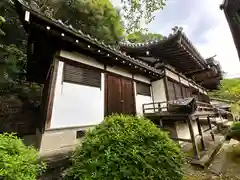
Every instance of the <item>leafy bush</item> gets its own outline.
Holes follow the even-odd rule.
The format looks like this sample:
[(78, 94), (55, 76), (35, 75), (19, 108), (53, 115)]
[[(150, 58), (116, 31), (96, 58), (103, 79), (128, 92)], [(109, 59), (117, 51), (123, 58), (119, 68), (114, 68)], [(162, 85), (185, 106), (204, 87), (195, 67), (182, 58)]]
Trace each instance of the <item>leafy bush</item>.
[(240, 141), (240, 122), (234, 122), (230, 128), (230, 129), (227, 135), (229, 137)]
[(138, 179), (150, 180), (154, 179), (167, 180), (178, 180), (182, 179), (182, 162), (183, 164), (182, 154), (178, 146), (168, 137), (167, 133), (161, 131), (150, 121), (146, 119), (131, 116), (115, 115), (106, 118), (105, 121), (92, 130), (88, 132), (83, 140), (81, 146), (80, 144), (73, 156), (73, 166), (67, 170), (64, 179), (89, 179), (107, 180)]
[(23, 144), (22, 140), (17, 138), (14, 134), (10, 134), (4, 133), (6, 134), (0, 134), (0, 179), (9, 180), (36, 180), (37, 176), (45, 169), (45, 165), (43, 163), (39, 163), (38, 158), (38, 152), (32, 147), (28, 147)]

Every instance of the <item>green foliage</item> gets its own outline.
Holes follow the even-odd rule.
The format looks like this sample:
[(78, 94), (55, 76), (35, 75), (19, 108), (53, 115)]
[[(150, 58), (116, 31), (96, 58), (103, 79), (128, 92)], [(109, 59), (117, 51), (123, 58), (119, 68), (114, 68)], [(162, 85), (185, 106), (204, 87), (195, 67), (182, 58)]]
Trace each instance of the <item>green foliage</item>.
[(121, 0), (121, 1), (123, 5), (123, 15), (125, 22), (125, 26), (127, 33), (130, 33), (138, 31), (142, 28), (143, 25), (146, 25), (150, 23), (154, 18), (153, 13), (159, 10), (163, 9), (163, 8), (166, 4), (166, 0), (130, 0), (132, 1), (126, 0)]
[(28, 147), (23, 144), (22, 140), (18, 139), (15, 135), (11, 134), (0, 134), (0, 179), (7, 180), (35, 180), (40, 173), (45, 169), (45, 165), (43, 163), (39, 163), (38, 156), (38, 152), (32, 147)]
[(148, 33), (147, 32), (145, 33), (141, 31), (137, 31), (137, 32), (129, 34), (126, 38), (126, 39), (132, 43), (142, 43), (152, 40), (162, 40), (163, 38), (164, 37), (160, 34)]
[[(5, 22), (5, 20), (1, 15), (0, 18), (0, 27), (1, 25), (1, 24)], [(0, 28), (0, 35), (5, 35), (5, 34)]]
[(0, 3), (0, 8), (1, 16), (4, 17), (5, 21), (1, 26), (1, 28), (5, 33), (5, 35), (4, 36), (0, 36), (0, 44), (5, 45), (9, 45), (13, 44), (17, 46), (16, 47), (22, 51), (25, 51), (26, 47), (27, 37), (24, 30), (23, 26), (20, 21), (19, 18), (19, 17), (14, 6), (13, 1), (9, 0), (1, 0)]
[(231, 111), (234, 117), (239, 119), (240, 117), (240, 105), (239, 104), (240, 102), (238, 101), (239, 102), (232, 103), (231, 106)]
[(0, 48), (0, 57), (1, 61), (0, 68), (1, 74), (3, 74), (5, 75), (1, 77), (5, 77), (4, 80), (7, 79), (17, 80), (17, 81), (25, 78), (24, 75), (26, 72), (27, 57), (25, 53), (16, 47), (17, 46), (12, 44), (10, 45), (4, 45), (1, 47)]
[(221, 82), (221, 84), (218, 90), (208, 93), (211, 95), (209, 96), (216, 97), (222, 99), (226, 99), (232, 101), (231, 107), (231, 111), (235, 117), (240, 117), (240, 82), (240, 78), (236, 78), (232, 79), (223, 79)]
[(230, 128), (229, 133), (228, 131), (228, 136), (232, 138), (240, 141), (240, 122), (234, 122)]
[(225, 99), (231, 100), (235, 102), (240, 101), (240, 78), (235, 78), (233, 79), (223, 79), (221, 82), (221, 86), (220, 84), (219, 90), (214, 91), (210, 93), (211, 96), (220, 98)]
[(77, 29), (81, 29), (84, 32), (92, 36), (104, 41), (109, 44), (115, 44), (123, 34), (123, 26), (121, 22), (121, 17), (118, 10), (115, 9), (109, 0), (92, 0), (82, 1), (74, 0), (70, 0), (64, 2), (56, 14), (56, 18), (60, 18), (68, 24), (70, 24)]
[(82, 143), (77, 149), (73, 156), (73, 166), (66, 172), (65, 179), (89, 179), (108, 180), (119, 179), (117, 180), (126, 179), (144, 179), (149, 180), (153, 179), (168, 180), (178, 180), (182, 179), (182, 162), (183, 164), (182, 154), (178, 146), (168, 137), (167, 133), (163, 132), (150, 121), (146, 119), (132, 116), (114, 115), (108, 117), (99, 125), (87, 134)]
[(63, 22), (70, 25), (71, 24), (74, 28), (79, 29), (85, 33), (104, 41), (105, 43), (110, 44), (116, 44), (123, 35), (124, 30), (123, 25), (121, 21), (121, 17), (119, 13), (119, 10), (114, 8), (110, 0), (88, 0), (84, 1), (74, 0), (67, 0), (65, 1), (61, 0), (57, 1), (53, 0), (35, 0), (39, 6), (41, 12), (50, 11), (47, 9), (53, 9), (50, 14), (55, 18), (63, 20)]

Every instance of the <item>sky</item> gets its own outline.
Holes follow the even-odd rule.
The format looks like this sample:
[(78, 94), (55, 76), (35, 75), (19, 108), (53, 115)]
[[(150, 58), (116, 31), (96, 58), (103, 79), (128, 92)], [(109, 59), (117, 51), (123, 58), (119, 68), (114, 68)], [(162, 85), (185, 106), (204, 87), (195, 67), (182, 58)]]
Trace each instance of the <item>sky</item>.
[[(240, 77), (240, 62), (237, 53), (230, 30), (223, 11), (219, 7), (223, 0), (167, 0), (167, 4), (164, 9), (154, 13), (155, 19), (148, 26), (149, 31), (155, 33), (159, 33), (165, 36), (172, 32), (172, 28), (175, 26), (181, 26), (188, 37), (204, 58), (207, 58), (216, 55), (215, 59), (220, 62), (221, 65), (224, 72), (226, 72), (226, 78)], [(115, 6), (119, 6), (121, 0), (112, 0)]]

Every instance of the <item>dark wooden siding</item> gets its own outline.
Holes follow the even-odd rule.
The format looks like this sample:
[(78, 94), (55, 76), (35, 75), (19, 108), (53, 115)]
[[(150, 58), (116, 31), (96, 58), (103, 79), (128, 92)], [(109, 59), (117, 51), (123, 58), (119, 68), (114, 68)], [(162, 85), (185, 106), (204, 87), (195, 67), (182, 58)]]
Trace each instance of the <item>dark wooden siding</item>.
[(167, 81), (168, 89), (169, 100), (175, 100), (176, 99), (174, 87), (174, 83), (171, 81), (169, 80)]
[(135, 114), (135, 99), (133, 88), (133, 81), (130, 79), (128, 79), (108, 74), (106, 74), (105, 79), (105, 115), (110, 115), (113, 113), (131, 114)]
[(88, 69), (72, 65), (65, 63), (64, 66), (63, 81), (65, 82), (69, 82), (79, 84), (96, 87), (101, 87), (101, 73), (97, 71), (91, 70), (93, 69)]
[[(167, 79), (168, 89), (169, 100), (173, 100), (178, 99), (190, 97), (192, 96), (192, 89), (184, 85), (179, 82), (176, 81), (169, 78)], [(198, 98), (197, 96), (196, 98)]]
[(136, 90), (137, 94), (141, 95), (150, 96), (151, 96), (150, 85), (145, 83), (140, 82), (136, 82)]
[(122, 113), (125, 114), (134, 114), (135, 112), (134, 96), (133, 85), (133, 81), (128, 79), (121, 79), (121, 97)]
[(109, 115), (113, 113), (121, 113), (121, 102), (120, 104), (121, 98), (121, 82), (120, 78), (111, 75), (107, 75), (106, 73), (105, 80), (105, 96), (106, 98), (105, 105), (107, 109), (106, 110), (106, 115)]

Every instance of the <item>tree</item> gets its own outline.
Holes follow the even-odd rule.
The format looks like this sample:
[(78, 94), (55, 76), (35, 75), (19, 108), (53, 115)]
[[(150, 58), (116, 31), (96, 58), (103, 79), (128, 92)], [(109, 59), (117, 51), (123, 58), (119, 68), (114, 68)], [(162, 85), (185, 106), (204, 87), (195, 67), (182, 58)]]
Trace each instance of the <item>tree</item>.
[(142, 43), (147, 42), (153, 40), (162, 40), (163, 38), (164, 37), (160, 34), (150, 33), (142, 31), (137, 31), (137, 32), (129, 34), (126, 38), (126, 39), (132, 43)]
[(48, 15), (56, 19), (61, 19), (65, 24), (72, 25), (76, 29), (83, 31), (84, 33), (103, 41), (107, 44), (116, 44), (120, 39), (123, 35), (124, 30), (123, 25), (121, 18), (120, 12), (118, 9), (114, 8), (110, 0), (88, 0), (84, 1), (74, 0), (65, 0), (67, 1), (60, 0), (58, 1), (54, 0), (33, 0), (29, 3), (33, 2), (37, 4), (39, 10)]
[(240, 78), (235, 78), (233, 79), (224, 79), (221, 81), (221, 85), (220, 85), (219, 89), (209, 93), (210, 95), (210, 96), (219, 98), (224, 99), (230, 100), (232, 101), (231, 108), (231, 112), (233, 113), (234, 117), (240, 117)]
[(130, 0), (132, 1), (126, 0), (121, 0), (121, 1), (123, 5), (123, 12), (122, 12), (125, 22), (125, 28), (128, 34), (129, 33), (135, 32), (141, 30), (142, 26), (142, 25), (146, 25), (150, 23), (154, 18), (153, 13), (163, 8), (166, 4), (166, 0)]
[(183, 175), (182, 168), (183, 163), (182, 154), (179, 147), (169, 138), (167, 133), (162, 131), (154, 125), (151, 121), (144, 118), (120, 115), (114, 115), (108, 117), (99, 125), (91, 131), (87, 133), (74, 154), (73, 159), (73, 165), (66, 173), (65, 180), (83, 179), (94, 180), (94, 179), (103, 180), (111, 180), (116, 179), (120, 180), (137, 179), (181, 180)]
[(231, 100), (236, 102), (239, 101), (240, 101), (240, 78), (236, 78), (232, 79), (224, 79), (221, 81), (221, 85), (220, 85), (219, 89), (212, 92), (210, 92), (210, 95), (214, 97), (225, 99)]
[(27, 40), (26, 35), (15, 10), (14, 5), (11, 0), (2, 0), (0, 3), (0, 10), (1, 14), (5, 21), (3, 21), (4, 23), (2, 24), (1, 29), (5, 32), (4, 36), (1, 36), (0, 49), (0, 60), (1, 82), (9, 79), (14, 80), (19, 77), (19, 73), (25, 72), (26, 68), (26, 44)]

